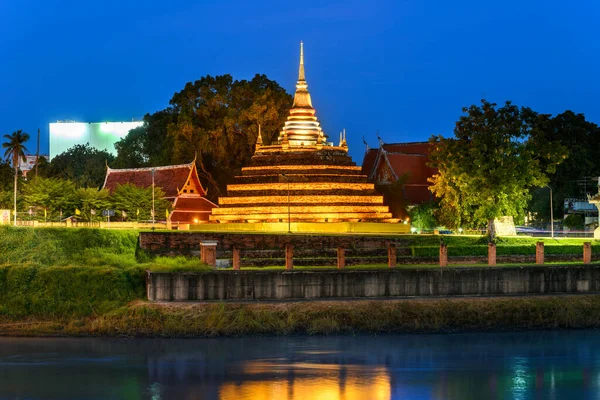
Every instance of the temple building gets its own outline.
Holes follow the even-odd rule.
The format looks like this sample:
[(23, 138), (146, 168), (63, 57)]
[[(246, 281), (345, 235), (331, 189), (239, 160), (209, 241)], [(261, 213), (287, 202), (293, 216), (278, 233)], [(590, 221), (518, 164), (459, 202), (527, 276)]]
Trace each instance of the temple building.
[[(385, 143), (380, 140), (379, 148), (367, 148), (362, 163), (362, 173), (368, 176), (368, 182), (374, 183), (378, 191), (384, 194), (385, 201), (390, 207), (395, 216), (402, 218), (406, 217), (406, 208), (428, 202), (435, 200), (428, 188), (431, 184), (427, 180), (436, 173), (438, 169), (428, 166), (429, 160), (430, 146), (429, 142)], [(395, 182), (401, 182), (401, 193), (391, 193), (390, 189)]]
[(207, 192), (200, 182), (194, 161), (188, 164), (156, 167), (125, 169), (113, 169), (108, 166), (103, 188), (112, 192), (118, 185), (131, 184), (145, 188), (154, 186), (161, 188), (165, 194), (165, 199), (172, 202), (172, 210), (168, 219), (172, 223), (194, 224), (208, 221), (212, 209), (218, 206), (205, 198)]
[(303, 47), (301, 42), (299, 72), (293, 104), (288, 117), (275, 143), (264, 144), (259, 130), (255, 152), (249, 165), (243, 168), (240, 176), (236, 176), (236, 183), (227, 186), (227, 197), (219, 197), (219, 208), (214, 208), (209, 220), (220, 223), (238, 222), (398, 222), (383, 202), (383, 196), (377, 193), (374, 184), (367, 182), (367, 177), (349, 156), (345, 133), (340, 133), (339, 143), (335, 145), (329, 141), (322, 129), (311, 100), (305, 75)]

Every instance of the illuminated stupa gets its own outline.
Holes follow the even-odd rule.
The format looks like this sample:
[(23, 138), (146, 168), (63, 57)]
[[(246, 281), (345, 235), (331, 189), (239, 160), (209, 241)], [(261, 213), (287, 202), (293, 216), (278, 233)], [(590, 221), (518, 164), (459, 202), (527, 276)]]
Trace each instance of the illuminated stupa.
[(301, 42), (299, 75), (293, 104), (286, 122), (279, 135), (276, 143), (264, 145), (259, 131), (255, 152), (249, 165), (242, 169), (242, 175), (236, 177), (236, 183), (227, 186), (228, 196), (219, 198), (219, 207), (212, 210), (211, 221), (223, 223), (234, 222), (398, 222), (383, 203), (383, 196), (376, 193), (374, 184), (367, 182), (367, 176), (361, 173), (361, 167), (356, 165), (348, 154), (345, 133), (340, 133), (339, 146), (329, 142), (321, 127), (312, 104), (305, 76), (303, 47)]

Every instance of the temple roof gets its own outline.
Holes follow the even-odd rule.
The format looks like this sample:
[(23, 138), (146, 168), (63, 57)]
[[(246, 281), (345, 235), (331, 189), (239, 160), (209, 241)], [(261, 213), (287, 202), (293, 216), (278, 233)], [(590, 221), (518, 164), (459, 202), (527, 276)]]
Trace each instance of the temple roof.
[[(365, 153), (362, 164), (362, 173), (368, 175), (369, 179), (373, 179), (377, 165), (378, 165), (384, 155), (396, 154), (413, 155), (423, 155), (428, 156), (430, 151), (430, 144), (427, 142), (409, 142), (405, 143), (382, 143), (379, 148), (370, 148)], [(395, 160), (394, 165), (397, 166), (401, 165), (401, 162)], [(402, 157), (393, 157), (397, 159)]]
[(411, 204), (419, 204), (434, 199), (428, 188), (430, 184), (427, 180), (437, 172), (436, 168), (428, 166), (430, 147), (428, 142), (395, 143), (389, 144), (381, 142), (379, 148), (366, 149), (362, 165), (362, 173), (368, 175), (369, 182), (383, 185), (395, 182), (399, 179), (403, 178), (403, 197)]
[(316, 111), (313, 107), (305, 76), (304, 61), (303, 44), (301, 41), (299, 72), (293, 104), (286, 122), (279, 135), (278, 141), (283, 144), (288, 144), (291, 146), (306, 146), (325, 143), (327, 137), (322, 131), (320, 124), (315, 115)]
[(201, 191), (200, 195), (205, 196), (207, 191), (202, 187), (198, 177), (195, 165), (195, 161), (188, 164), (156, 167), (125, 169), (113, 169), (108, 166), (106, 176), (103, 188), (112, 192), (117, 186), (129, 183), (141, 187), (152, 187), (152, 172), (154, 169), (154, 183), (164, 191), (166, 198), (172, 198), (176, 197), (189, 179), (194, 180), (196, 185)]

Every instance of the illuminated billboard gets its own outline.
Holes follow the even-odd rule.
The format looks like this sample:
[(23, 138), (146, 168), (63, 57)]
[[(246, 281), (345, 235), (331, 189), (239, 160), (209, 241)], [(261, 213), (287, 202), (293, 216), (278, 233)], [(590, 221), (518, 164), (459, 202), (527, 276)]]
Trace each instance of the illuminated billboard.
[(101, 122), (97, 123), (67, 122), (62, 122), (49, 123), (49, 153), (50, 159), (76, 145), (84, 145), (88, 142), (90, 146), (100, 150), (105, 150), (112, 154), (116, 155), (115, 143), (127, 135), (130, 130), (142, 126), (143, 122), (139, 121), (135, 122)]

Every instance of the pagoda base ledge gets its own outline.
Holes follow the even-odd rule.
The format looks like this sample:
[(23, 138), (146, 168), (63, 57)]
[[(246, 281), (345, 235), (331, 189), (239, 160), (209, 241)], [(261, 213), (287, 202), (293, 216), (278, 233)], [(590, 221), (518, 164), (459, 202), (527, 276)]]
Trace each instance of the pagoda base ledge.
[(399, 234), (405, 234), (410, 233), (410, 224), (398, 223), (372, 222), (293, 222), (289, 224), (286, 222), (257, 222), (253, 223), (219, 223), (197, 224), (190, 225), (189, 230), (194, 231), (217, 232), (286, 232), (290, 231), (293, 233), (370, 233), (375, 234), (379, 233), (386, 234), (392, 233)]

